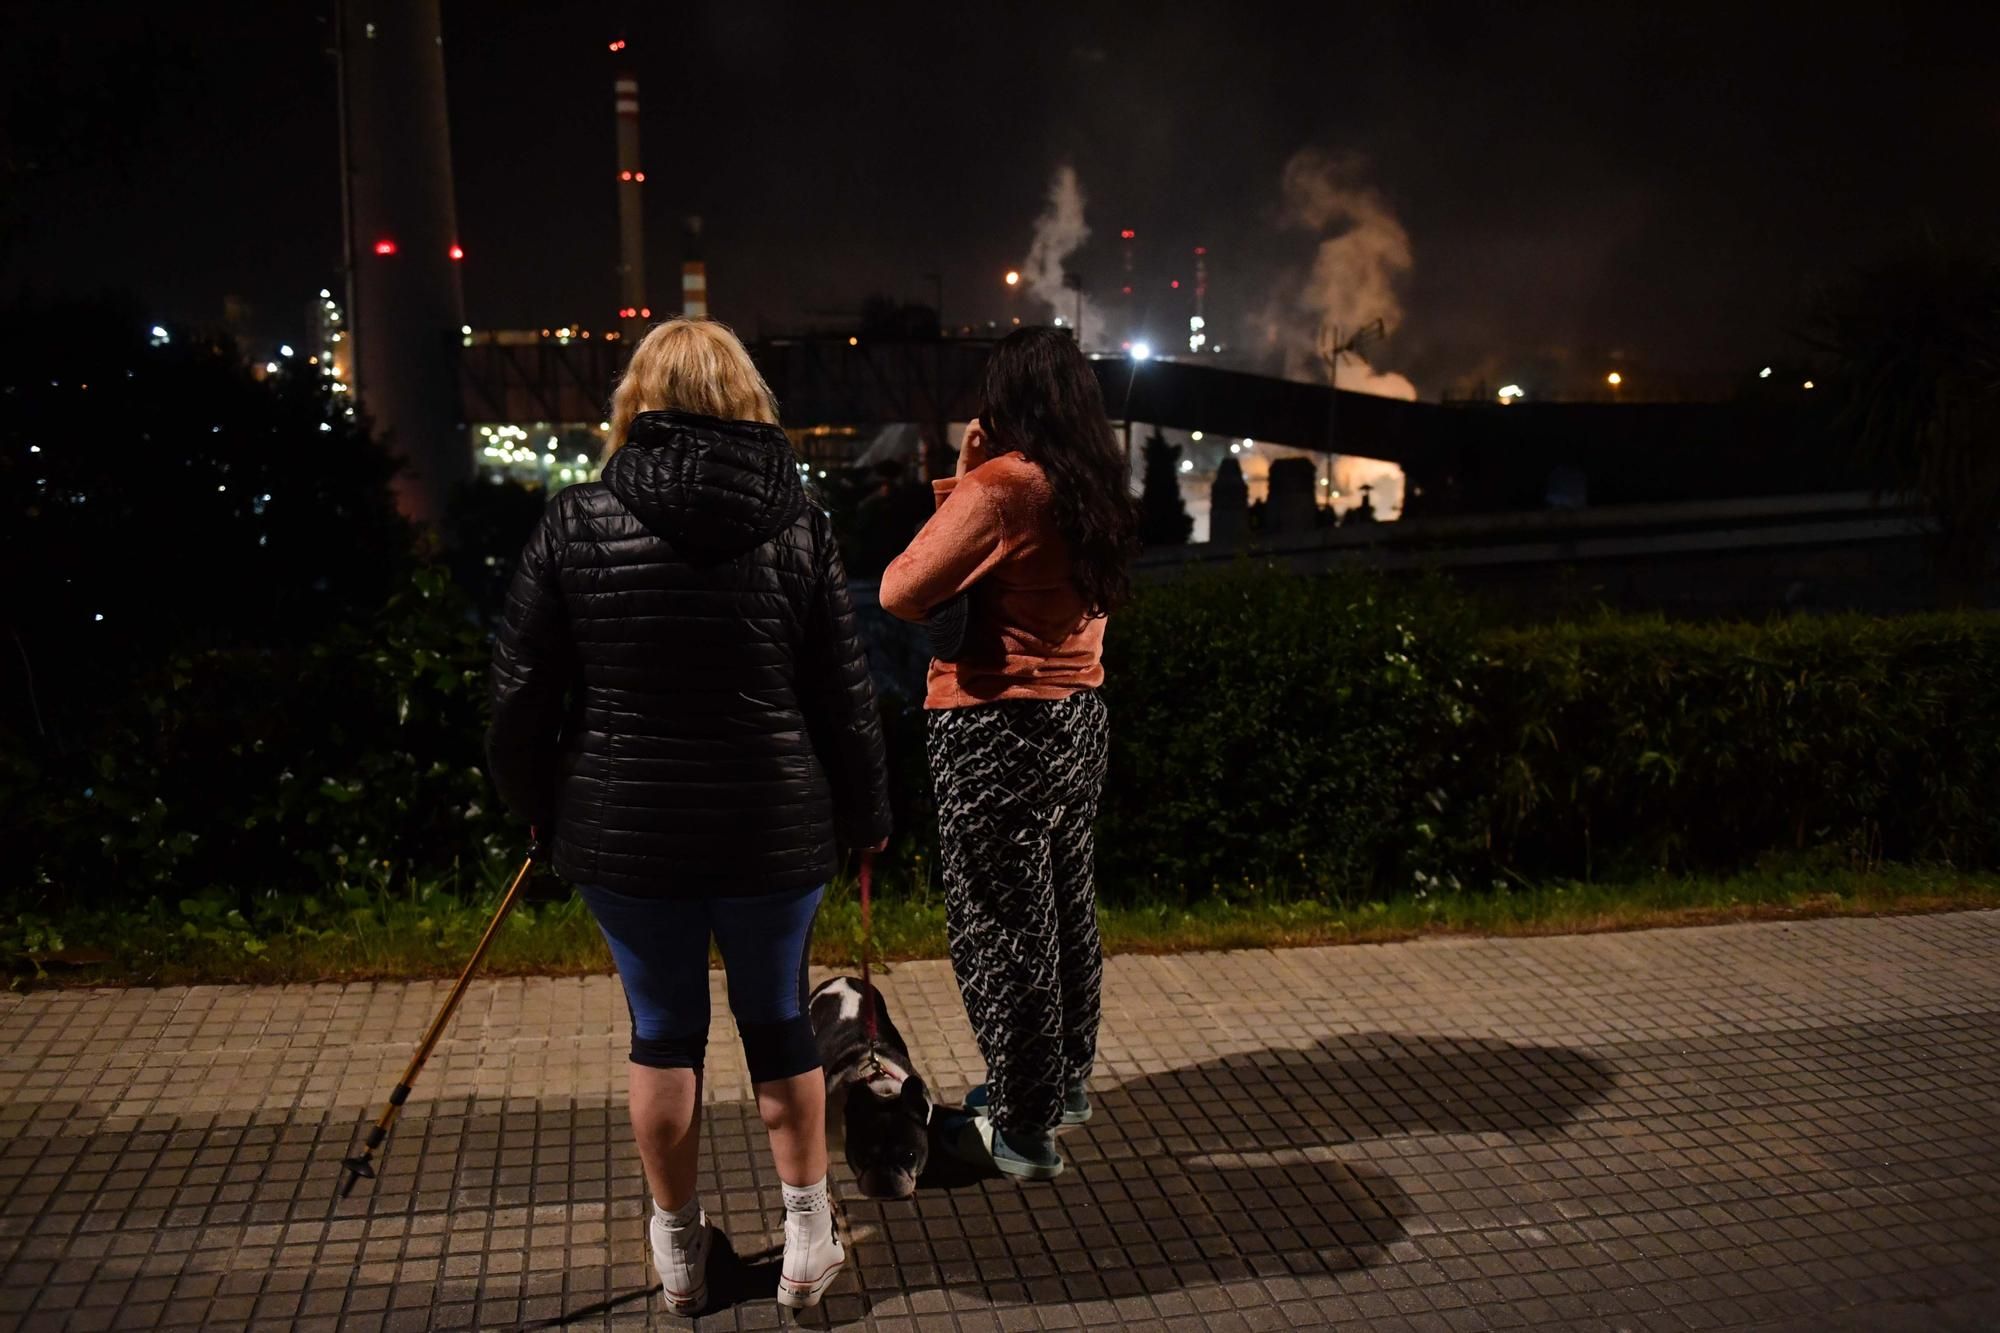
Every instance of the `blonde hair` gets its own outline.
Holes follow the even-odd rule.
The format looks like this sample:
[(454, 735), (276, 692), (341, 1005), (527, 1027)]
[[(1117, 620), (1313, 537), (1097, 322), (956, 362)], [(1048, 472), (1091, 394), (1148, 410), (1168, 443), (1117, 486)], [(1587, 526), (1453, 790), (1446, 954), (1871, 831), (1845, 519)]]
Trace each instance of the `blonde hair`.
[(738, 338), (726, 325), (708, 319), (679, 317), (653, 327), (637, 345), (612, 397), (611, 425), (607, 458), (627, 441), (632, 420), (643, 411), (674, 409), (731, 420), (748, 420), (776, 425), (779, 419), (775, 398)]

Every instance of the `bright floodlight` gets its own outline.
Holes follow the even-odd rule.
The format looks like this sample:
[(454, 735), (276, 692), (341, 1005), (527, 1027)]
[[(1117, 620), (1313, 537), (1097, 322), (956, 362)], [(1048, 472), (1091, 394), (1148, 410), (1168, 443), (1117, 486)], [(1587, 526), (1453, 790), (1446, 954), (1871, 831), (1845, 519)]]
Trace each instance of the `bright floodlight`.
[(1622, 382), (1622, 376), (1619, 372), (1613, 371), (1608, 374), (1606, 378), (1606, 382), (1613, 387), (1619, 386)]
[(1503, 401), (1511, 401), (1522, 398), (1524, 394), (1522, 388), (1517, 384), (1510, 384), (1498, 389), (1498, 397)]
[(1020, 280), (1020, 275), (1018, 271), (1014, 270), (1009, 270), (1005, 275), (1004, 282), (1010, 286), (1014, 286), (1018, 284)]
[(1150, 359), (1153, 351), (1148, 343), (1142, 341), (1131, 344), (1130, 352), (1132, 359), (1136, 361), (1144, 361)]

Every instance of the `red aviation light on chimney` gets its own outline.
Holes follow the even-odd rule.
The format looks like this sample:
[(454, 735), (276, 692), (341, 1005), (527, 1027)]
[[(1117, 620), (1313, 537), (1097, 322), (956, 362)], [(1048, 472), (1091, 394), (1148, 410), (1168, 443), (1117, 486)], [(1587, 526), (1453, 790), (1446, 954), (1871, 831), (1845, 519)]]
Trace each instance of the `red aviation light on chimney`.
[(1179, 289), (1181, 285), (1179, 279), (1175, 279), (1170, 282), (1170, 287), (1175, 290)]
[(1121, 230), (1120, 235), (1121, 239), (1127, 240), (1131, 240), (1135, 238), (1135, 231), (1129, 228)]
[(390, 256), (397, 253), (397, 246), (393, 239), (385, 237), (376, 241), (373, 248), (376, 255), (381, 256)]
[(650, 307), (641, 307), (639, 311), (639, 317), (644, 318), (650, 318)]
[(620, 172), (619, 180), (628, 182), (633, 180), (633, 173), (629, 170), (625, 170)]
[(1194, 254), (1198, 256), (1205, 256), (1207, 252), (1206, 246), (1196, 246), (1194, 249)]
[(628, 43), (623, 39), (611, 41), (608, 45), (609, 51), (614, 53), (626, 49)]
[(448, 254), (450, 259), (455, 262), (463, 260), (465, 253), (464, 249), (458, 243), (454, 243), (449, 247)]

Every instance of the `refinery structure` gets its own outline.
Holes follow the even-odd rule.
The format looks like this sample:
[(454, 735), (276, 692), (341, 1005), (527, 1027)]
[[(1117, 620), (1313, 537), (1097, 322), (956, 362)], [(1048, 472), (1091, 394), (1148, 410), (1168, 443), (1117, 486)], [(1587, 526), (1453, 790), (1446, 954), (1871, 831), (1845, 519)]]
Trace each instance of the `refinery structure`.
[[(1111, 272), (1085, 275), (1071, 261), (1088, 233), (1073, 171), (1059, 169), (1027, 255), (1003, 282), (1075, 332), (1096, 365), (1109, 416), (1125, 441), (1137, 484), (1150, 439), (1179, 451), (1173, 468), (1198, 541), (1241, 538), (1248, 506), (1260, 532), (1327, 527), (1335, 521), (1687, 501), (1721, 493), (1759, 495), (1838, 488), (1810, 420), (1766, 382), (1735, 403), (1626, 404), (1646, 392), (1613, 369), (1599, 404), (1536, 403), (1514, 383), (1451, 405), (1416, 402), (1408, 380), (1374, 373), (1360, 353), (1383, 327), (1358, 320), (1346, 327), (1323, 313), (1282, 377), (1250, 372), (1247, 349), (1232, 347), (1211, 320), (1214, 260), (1205, 245), (1152, 253), (1134, 228), (1119, 228)], [(647, 268), (646, 169), (640, 130), (642, 54), (616, 34), (604, 39), (607, 127), (615, 137), (616, 235), (603, 237), (616, 304), (530, 329), (481, 328), (466, 316), (460, 276), (469, 258), (457, 234), (439, 0), (339, 0), (337, 24), (345, 275), (313, 305), (319, 336), (312, 357), (406, 464), (397, 484), (404, 512), (429, 525), (443, 520), (453, 489), (476, 477), (553, 488), (592, 477), (607, 445), (610, 394), (630, 344), (661, 318), (710, 311), (701, 218), (682, 215), (678, 295), (657, 292)], [(805, 470), (913, 482), (949, 469), (960, 425), (977, 409), (976, 384), (989, 348), (1021, 319), (946, 328), (937, 308), (905, 307), (825, 328), (753, 339), (750, 349), (776, 392)]]

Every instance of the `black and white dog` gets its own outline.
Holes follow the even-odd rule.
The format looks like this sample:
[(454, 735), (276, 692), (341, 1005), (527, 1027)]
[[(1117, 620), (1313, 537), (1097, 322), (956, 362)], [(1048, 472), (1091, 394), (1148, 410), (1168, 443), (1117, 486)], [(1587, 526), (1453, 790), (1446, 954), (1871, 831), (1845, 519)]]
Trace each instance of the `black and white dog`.
[[(932, 1099), (924, 1080), (915, 1073), (905, 1041), (892, 1022), (880, 992), (870, 985), (866, 996), (859, 978), (839, 977), (821, 984), (810, 995), (809, 1011), (825, 1073), (829, 1107), (841, 1097), (846, 1157), (864, 1196), (880, 1199), (910, 1198), (928, 1161)], [(874, 1007), (876, 1034), (871, 1052), (863, 1003)]]

